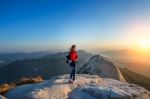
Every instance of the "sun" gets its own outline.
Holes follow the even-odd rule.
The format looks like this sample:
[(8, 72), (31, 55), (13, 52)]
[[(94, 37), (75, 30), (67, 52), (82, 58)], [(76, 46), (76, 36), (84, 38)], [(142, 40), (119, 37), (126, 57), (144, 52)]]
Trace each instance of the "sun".
[(150, 51), (150, 41), (145, 39), (146, 40), (141, 40), (139, 46), (141, 51), (145, 52), (145, 53)]

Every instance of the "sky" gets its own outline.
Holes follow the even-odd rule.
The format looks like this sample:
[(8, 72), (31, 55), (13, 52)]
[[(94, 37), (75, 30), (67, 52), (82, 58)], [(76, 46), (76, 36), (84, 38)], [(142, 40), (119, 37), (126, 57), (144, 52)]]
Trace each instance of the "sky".
[(0, 0), (0, 52), (4, 52), (25, 51), (29, 52), (32, 51), (46, 51), (67, 50), (72, 44), (76, 44), (79, 49), (97, 50), (105, 48), (114, 48), (118, 49), (129, 48), (133, 48), (136, 46), (140, 46), (140, 43), (142, 43), (141, 46), (146, 47), (150, 42), (150, 0)]

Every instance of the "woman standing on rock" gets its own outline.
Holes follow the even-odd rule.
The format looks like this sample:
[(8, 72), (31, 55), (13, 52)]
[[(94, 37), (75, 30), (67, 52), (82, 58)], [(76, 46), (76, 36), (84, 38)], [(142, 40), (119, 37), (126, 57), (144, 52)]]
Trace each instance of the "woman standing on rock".
[(70, 66), (72, 70), (70, 75), (70, 79), (69, 82), (72, 83), (76, 82), (75, 77), (76, 68), (76, 64), (78, 60), (78, 55), (76, 49), (76, 45), (72, 45), (70, 49), (69, 55), (67, 57), (67, 62)]

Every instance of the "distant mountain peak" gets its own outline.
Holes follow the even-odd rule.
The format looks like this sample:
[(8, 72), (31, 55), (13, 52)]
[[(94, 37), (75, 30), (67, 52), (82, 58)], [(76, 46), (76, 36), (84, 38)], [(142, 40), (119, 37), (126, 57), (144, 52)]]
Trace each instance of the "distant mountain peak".
[(112, 62), (105, 58), (99, 55), (96, 55), (92, 57), (84, 66), (79, 69), (78, 73), (85, 74), (83, 73), (88, 74), (100, 75), (98, 76), (103, 77), (111, 78), (125, 82), (124, 78), (121, 73), (118, 67), (119, 66), (117, 66)]
[(99, 55), (94, 55), (96, 56), (91, 57), (90, 61), (102, 60), (106, 59), (105, 58)]

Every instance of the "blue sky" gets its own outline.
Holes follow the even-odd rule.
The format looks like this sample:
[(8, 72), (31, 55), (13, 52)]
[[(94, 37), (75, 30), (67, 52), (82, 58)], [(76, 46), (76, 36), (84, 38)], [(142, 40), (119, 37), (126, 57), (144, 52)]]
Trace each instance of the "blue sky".
[[(136, 22), (137, 24), (141, 23), (145, 25), (149, 28), (150, 16), (150, 0), (0, 0), (0, 52), (7, 51), (5, 52), (18, 51), (29, 51), (62, 50), (66, 50), (72, 43), (77, 44), (80, 49), (98, 49), (108, 47), (123, 48), (135, 45), (131, 43), (132, 39), (128, 37), (134, 36), (129, 34), (130, 27), (136, 27)], [(149, 32), (144, 34), (147, 36)], [(139, 37), (142, 33), (138, 33)]]

